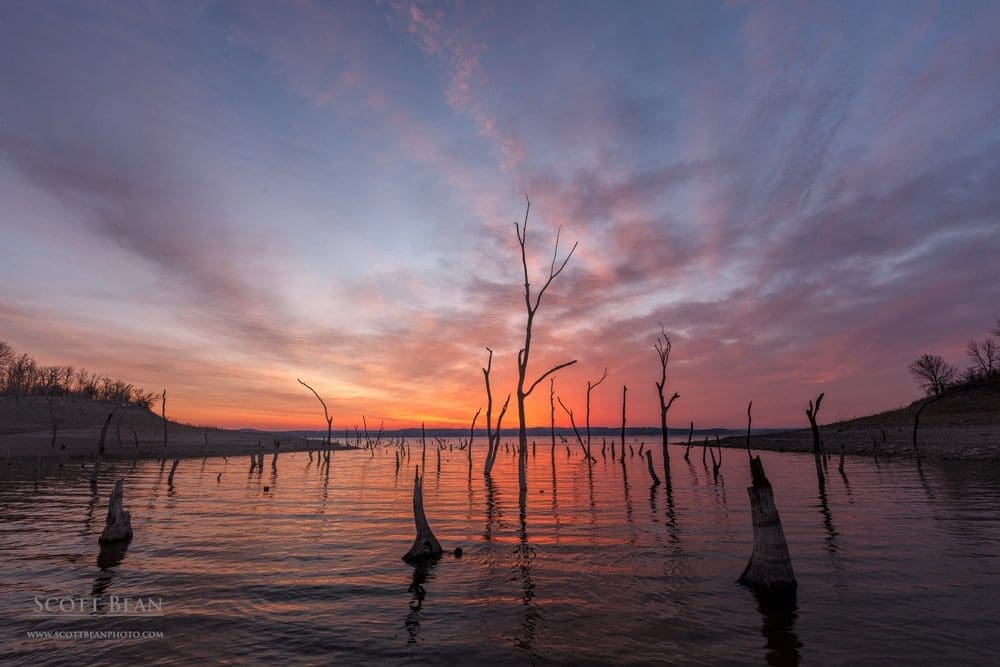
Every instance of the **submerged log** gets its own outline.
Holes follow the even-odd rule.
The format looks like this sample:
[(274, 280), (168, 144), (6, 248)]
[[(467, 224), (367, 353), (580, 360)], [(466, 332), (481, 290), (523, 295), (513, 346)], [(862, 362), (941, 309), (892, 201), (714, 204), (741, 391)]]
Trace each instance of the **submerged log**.
[(750, 459), (752, 485), (747, 489), (750, 499), (753, 528), (753, 549), (749, 562), (737, 581), (752, 588), (760, 594), (772, 598), (794, 598), (797, 585), (779, 514), (774, 501), (773, 490), (766, 476), (759, 456)]
[(123, 508), (123, 480), (118, 480), (110, 497), (105, 527), (99, 539), (99, 544), (104, 544), (129, 541), (133, 535), (130, 519), (130, 512)]
[(413, 499), (413, 510), (416, 533), (416, 537), (409, 551), (403, 556), (403, 560), (410, 562), (416, 562), (439, 558), (443, 553), (443, 549), (429, 526), (423, 507), (422, 488), (422, 479), (418, 465), (415, 476)]

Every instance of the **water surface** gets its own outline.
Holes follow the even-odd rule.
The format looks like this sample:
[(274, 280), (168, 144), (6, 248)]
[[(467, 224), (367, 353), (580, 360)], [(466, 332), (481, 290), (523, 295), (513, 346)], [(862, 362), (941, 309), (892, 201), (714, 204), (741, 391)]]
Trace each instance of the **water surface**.
[[(303, 453), (285, 454), (251, 474), (249, 457), (182, 460), (172, 488), (166, 483), (169, 466), (153, 460), (106, 462), (92, 491), (89, 468), (76, 463), (34, 472), (32, 464), (6, 465), (0, 476), (0, 642), (10, 663), (119, 663), (125, 649), (130, 662), (181, 665), (218, 662), (296, 664), (340, 662), (423, 663), (843, 664), (993, 662), (1000, 648), (1000, 466), (980, 463), (881, 462), (848, 458), (846, 480), (832, 466), (825, 496), (818, 494), (811, 455), (762, 453), (781, 514), (800, 587), (795, 610), (768, 609), (736, 581), (752, 549), (746, 453), (728, 449), (717, 481), (695, 447), (689, 464), (673, 446), (671, 484), (652, 487), (644, 459), (629, 457), (624, 465), (602, 457), (590, 468), (560, 443), (553, 458), (542, 444), (529, 459), (529, 492), (519, 503), (515, 456), (501, 455), (490, 481), (482, 478), (482, 449), (476, 450), (471, 475), (465, 452), (445, 450), (438, 473), (435, 450), (428, 448), (424, 502), (432, 527), (448, 554), (432, 567), (413, 567), (400, 560), (414, 538), (410, 500), (419, 447), (411, 442), (412, 459), (404, 459), (397, 475), (394, 449), (333, 453), (329, 470)], [(109, 492), (121, 477), (136, 536), (124, 553), (97, 555)], [(163, 639), (37, 639), (29, 631), (112, 630), (161, 631)], [(99, 597), (99, 611), (80, 615), (36, 612), (34, 597)], [(144, 617), (110, 615), (110, 596), (162, 599), (162, 614)]]

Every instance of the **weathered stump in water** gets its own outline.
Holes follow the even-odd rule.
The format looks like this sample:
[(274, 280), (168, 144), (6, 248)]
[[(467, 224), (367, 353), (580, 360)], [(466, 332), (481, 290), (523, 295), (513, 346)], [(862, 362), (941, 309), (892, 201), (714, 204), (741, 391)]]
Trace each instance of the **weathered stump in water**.
[(652, 461), (652, 456), (651, 451), (647, 450), (645, 453), (649, 473), (653, 481), (653, 486), (660, 485), (661, 481), (656, 474)]
[(123, 506), (123, 480), (118, 480), (110, 497), (105, 527), (99, 539), (99, 544), (105, 544), (129, 541), (133, 535), (130, 519), (130, 513)]
[(766, 476), (759, 456), (749, 459), (753, 485), (748, 487), (753, 525), (753, 549), (749, 562), (737, 581), (752, 588), (760, 594), (772, 598), (794, 598), (797, 585), (779, 514), (774, 501), (773, 490)]
[(413, 496), (413, 510), (416, 532), (416, 537), (409, 551), (403, 556), (403, 560), (410, 562), (416, 562), (439, 558), (443, 553), (443, 549), (429, 526), (423, 507), (422, 488), (422, 479), (418, 465), (416, 472)]
[(101, 459), (95, 462), (94, 466), (91, 471), (90, 482), (90, 486), (96, 486), (99, 472), (101, 465)]
[(173, 486), (173, 481), (174, 475), (180, 461), (180, 457), (175, 457), (171, 468), (168, 477), (168, 486)]

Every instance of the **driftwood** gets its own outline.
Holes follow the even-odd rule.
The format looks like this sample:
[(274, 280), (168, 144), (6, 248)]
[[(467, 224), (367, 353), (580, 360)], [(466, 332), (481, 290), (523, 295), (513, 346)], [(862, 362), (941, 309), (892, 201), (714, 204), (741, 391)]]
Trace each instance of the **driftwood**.
[(646, 459), (649, 473), (653, 481), (653, 486), (660, 485), (661, 481), (656, 474), (653, 464), (652, 459), (652, 455), (651, 451), (647, 450), (645, 454)]
[(130, 512), (123, 508), (123, 480), (118, 480), (109, 499), (108, 511), (106, 521), (106, 525), (99, 539), (99, 544), (105, 544), (119, 542), (125, 542), (131, 539), (133, 535), (130, 519)]
[(416, 562), (440, 558), (443, 553), (443, 549), (430, 528), (424, 511), (422, 493), (422, 479), (419, 468), (417, 467), (415, 478), (413, 496), (413, 510), (416, 533), (416, 537), (409, 551), (403, 556), (403, 560), (410, 562)]
[(752, 484), (748, 489), (750, 499), (753, 528), (753, 548), (751, 558), (737, 582), (752, 587), (758, 594), (775, 599), (794, 599), (797, 584), (779, 514), (774, 501), (773, 490), (766, 476), (759, 456), (751, 458), (750, 465)]

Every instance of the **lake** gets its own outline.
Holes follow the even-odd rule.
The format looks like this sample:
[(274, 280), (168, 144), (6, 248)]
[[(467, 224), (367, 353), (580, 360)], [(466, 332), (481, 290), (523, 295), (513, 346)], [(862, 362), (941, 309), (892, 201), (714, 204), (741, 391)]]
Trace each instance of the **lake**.
[[(414, 538), (411, 501), (419, 444), (409, 440), (412, 455), (395, 471), (395, 448), (333, 452), (328, 470), (304, 453), (286, 453), (251, 474), (249, 457), (182, 459), (172, 488), (166, 483), (170, 465), (153, 460), (104, 462), (93, 493), (89, 466), (75, 463), (33, 472), (34, 464), (0, 462), (0, 605), (2, 658), (13, 664), (178, 664), (231, 663), (520, 664), (931, 664), (995, 662), (1000, 651), (1000, 465), (983, 463), (847, 459), (845, 480), (832, 460), (825, 500), (818, 495), (812, 456), (765, 452), (760, 455), (775, 492), (799, 585), (795, 609), (770, 609), (736, 581), (751, 553), (752, 533), (747, 492), (749, 473), (745, 451), (727, 450), (718, 481), (696, 447), (686, 463), (681, 446), (671, 446), (671, 486), (652, 487), (644, 458), (627, 458), (625, 466), (601, 457), (590, 467), (559, 443), (554, 458), (541, 442), (529, 460), (527, 497), (519, 504), (516, 457), (502, 452), (489, 481), (483, 479), (484, 443), (477, 443), (471, 475), (465, 452), (443, 450), (440, 473), (433, 445), (428, 448), (423, 500), (430, 524), (447, 553), (436, 565), (416, 568), (400, 560)], [(125, 550), (98, 557), (108, 495), (118, 478), (125, 479), (125, 507), (131, 511), (135, 537)], [(29, 632), (136, 632), (137, 638), (36, 637)], [(65, 598), (97, 599), (96, 606), (59, 611)], [(119, 613), (124, 599), (146, 606), (142, 615)]]

